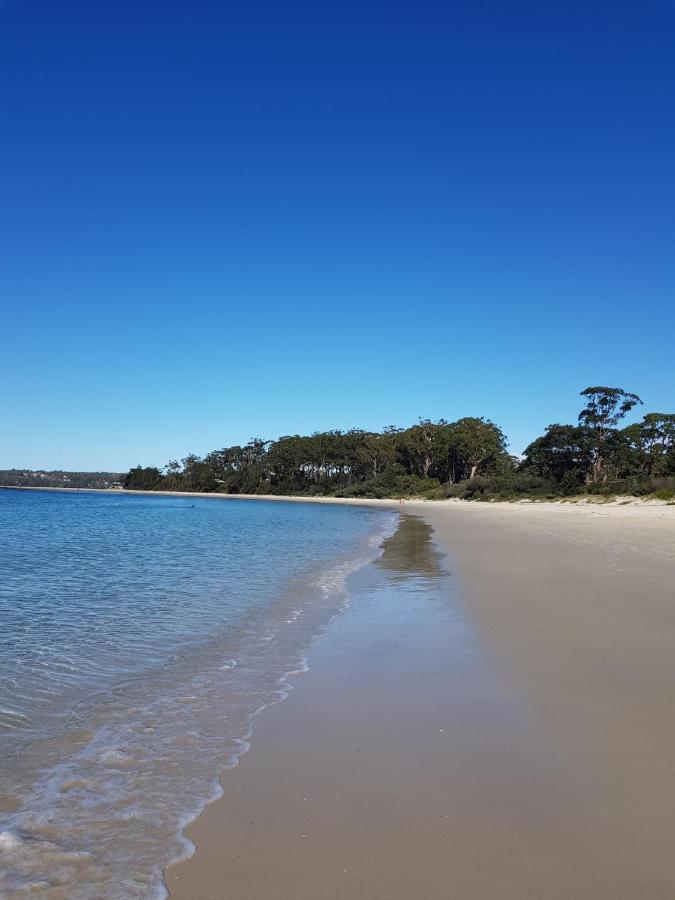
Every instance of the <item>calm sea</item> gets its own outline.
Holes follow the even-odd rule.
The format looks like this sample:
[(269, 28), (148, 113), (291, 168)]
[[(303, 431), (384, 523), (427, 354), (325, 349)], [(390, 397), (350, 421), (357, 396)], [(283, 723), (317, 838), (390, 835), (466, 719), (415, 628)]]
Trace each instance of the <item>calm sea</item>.
[(51, 899), (165, 897), (161, 869), (192, 849), (182, 835), (183, 827), (221, 792), (219, 775), (246, 751), (255, 715), (288, 693), (288, 675), (303, 668), (306, 647), (347, 601), (347, 575), (378, 556), (382, 540), (396, 529), (397, 514), (376, 509), (274, 502), (0, 490), (0, 895), (9, 897), (43, 889)]

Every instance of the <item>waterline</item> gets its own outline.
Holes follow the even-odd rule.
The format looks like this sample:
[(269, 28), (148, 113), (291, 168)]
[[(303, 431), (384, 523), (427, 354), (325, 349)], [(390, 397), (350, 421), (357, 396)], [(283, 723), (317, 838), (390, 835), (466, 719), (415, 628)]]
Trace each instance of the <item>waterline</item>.
[[(162, 868), (193, 851), (181, 831), (208, 803), (220, 796), (219, 773), (236, 764), (249, 745), (255, 719), (265, 708), (284, 699), (291, 688), (290, 678), (304, 670), (307, 647), (347, 602), (346, 578), (352, 571), (377, 556), (382, 539), (395, 528), (396, 514), (377, 512), (362, 521), (346, 543), (350, 550), (330, 561), (315, 562), (291, 577), (275, 595), (270, 589), (265, 602), (242, 607), (207, 637), (176, 645), (169, 658), (116, 681), (110, 688), (99, 688), (61, 711), (62, 720), (49, 717), (49, 727), (40, 732), (33, 724), (22, 740), (6, 732), (3, 746), (17, 749), (3, 762), (4, 813), (0, 813), (0, 837), (4, 868), (0, 881), (0, 892), (10, 897), (27, 889), (61, 891), (67, 899), (164, 897)], [(335, 526), (348, 524), (348, 512), (327, 526), (337, 548), (341, 545)]]

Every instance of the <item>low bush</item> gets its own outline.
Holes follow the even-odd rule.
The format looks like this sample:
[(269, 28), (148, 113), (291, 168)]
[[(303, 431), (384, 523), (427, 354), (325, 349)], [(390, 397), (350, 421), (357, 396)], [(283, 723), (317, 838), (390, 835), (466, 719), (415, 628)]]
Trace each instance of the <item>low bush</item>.
[(373, 498), (378, 499), (420, 497), (429, 497), (442, 490), (439, 480), (434, 478), (425, 479), (412, 475), (398, 475), (393, 477), (383, 477), (375, 478), (344, 487), (335, 493), (335, 496), (347, 498), (354, 497)]
[(445, 496), (471, 500), (501, 500), (522, 499), (526, 497), (531, 497), (541, 499), (554, 496), (555, 492), (554, 486), (547, 480), (530, 474), (513, 472), (501, 475), (480, 476), (452, 485), (444, 486)]

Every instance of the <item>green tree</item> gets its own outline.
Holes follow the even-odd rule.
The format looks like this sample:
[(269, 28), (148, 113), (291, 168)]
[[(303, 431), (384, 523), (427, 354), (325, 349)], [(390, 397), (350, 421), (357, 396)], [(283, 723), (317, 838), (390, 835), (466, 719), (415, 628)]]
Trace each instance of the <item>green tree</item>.
[(522, 470), (552, 481), (559, 485), (564, 481), (568, 489), (575, 483), (579, 485), (583, 484), (592, 463), (593, 455), (591, 438), (588, 429), (578, 426), (563, 424), (552, 424), (547, 427), (545, 434), (531, 443), (524, 451), (524, 459), (521, 465)]
[(274, 493), (301, 493), (306, 490), (311, 482), (310, 439), (299, 435), (281, 437), (270, 446), (267, 456), (266, 463), (272, 489)]
[(139, 465), (130, 470), (124, 477), (122, 482), (124, 489), (135, 490), (161, 490), (163, 487), (163, 475), (157, 467), (143, 467)]
[(643, 403), (637, 394), (627, 392), (620, 388), (596, 386), (586, 388), (579, 395), (586, 398), (586, 405), (579, 414), (579, 424), (587, 428), (592, 437), (593, 449), (589, 480), (594, 483), (607, 480), (607, 473), (605, 463), (616, 426), (637, 404)]
[(419, 419), (419, 424), (397, 434), (396, 440), (402, 460), (408, 473), (422, 478), (426, 478), (435, 474), (434, 470), (445, 466), (447, 460), (449, 444), (449, 436), (445, 419), (435, 423), (428, 419)]
[(675, 470), (675, 414), (650, 413), (645, 415), (641, 422), (627, 426), (622, 432), (636, 455), (635, 469), (639, 467), (647, 476), (671, 475)]
[(358, 472), (364, 479), (375, 478), (383, 474), (386, 470), (391, 469), (397, 464), (397, 455), (394, 437), (390, 432), (381, 434), (369, 432), (363, 432), (357, 448), (357, 462)]
[(182, 460), (184, 489), (188, 491), (212, 493), (218, 490), (218, 485), (213, 467), (210, 462), (209, 458), (203, 459), (194, 454), (190, 454)]
[(506, 453), (506, 439), (501, 429), (491, 421), (483, 418), (465, 417), (452, 424), (450, 434), (450, 480), (453, 482), (468, 478), (473, 478), (494, 464), (497, 458)]

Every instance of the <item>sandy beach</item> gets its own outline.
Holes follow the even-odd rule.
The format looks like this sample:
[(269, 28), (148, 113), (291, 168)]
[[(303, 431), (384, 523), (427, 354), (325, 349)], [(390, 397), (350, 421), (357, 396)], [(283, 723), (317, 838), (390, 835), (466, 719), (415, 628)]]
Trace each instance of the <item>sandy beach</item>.
[[(675, 784), (673, 698), (675, 682), (675, 518), (673, 507), (607, 505), (407, 503), (403, 526), (381, 559), (391, 581), (377, 589), (356, 591), (353, 603), (309, 652), (309, 672), (297, 678), (289, 700), (266, 711), (257, 724), (251, 750), (223, 779), (225, 794), (187, 830), (198, 852), (166, 873), (167, 886), (174, 898), (411, 898), (573, 898), (577, 900), (670, 900), (675, 894)], [(396, 583), (410, 578), (414, 589), (397, 594)]]

